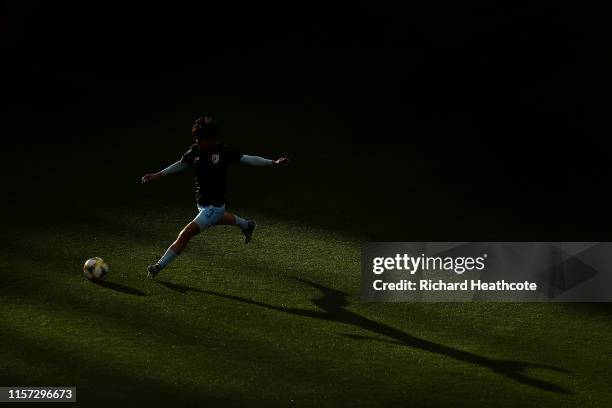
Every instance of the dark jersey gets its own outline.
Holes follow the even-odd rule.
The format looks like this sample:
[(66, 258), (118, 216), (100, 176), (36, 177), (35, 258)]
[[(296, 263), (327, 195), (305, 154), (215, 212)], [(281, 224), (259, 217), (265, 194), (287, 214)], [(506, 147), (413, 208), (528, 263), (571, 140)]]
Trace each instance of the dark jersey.
[(197, 203), (204, 206), (212, 205), (215, 206), (223, 206), (225, 203), (227, 168), (232, 164), (238, 163), (243, 155), (224, 145), (218, 144), (206, 150), (200, 150), (197, 145), (193, 145), (188, 152), (184, 154), (181, 160), (182, 163), (193, 164), (195, 167), (195, 190)]

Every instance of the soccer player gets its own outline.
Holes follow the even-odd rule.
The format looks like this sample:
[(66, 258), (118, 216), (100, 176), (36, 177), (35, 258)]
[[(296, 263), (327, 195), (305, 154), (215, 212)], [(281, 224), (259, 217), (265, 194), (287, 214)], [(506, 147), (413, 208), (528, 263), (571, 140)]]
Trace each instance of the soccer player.
[(194, 166), (195, 172), (195, 188), (198, 212), (194, 220), (184, 227), (174, 242), (166, 251), (159, 261), (147, 268), (149, 278), (153, 278), (184, 250), (189, 240), (199, 233), (215, 225), (235, 225), (239, 227), (244, 235), (246, 244), (250, 243), (256, 225), (255, 221), (244, 219), (234, 214), (225, 211), (226, 176), (229, 165), (239, 163), (255, 166), (286, 166), (290, 160), (286, 157), (282, 157), (276, 160), (271, 160), (256, 156), (243, 155), (222, 144), (217, 143), (217, 136), (219, 132), (219, 124), (208, 115), (197, 119), (192, 128), (192, 134), (195, 144), (184, 154), (180, 160), (161, 171), (154, 174), (147, 174), (141, 178), (142, 183), (146, 183), (187, 168), (190, 164)]

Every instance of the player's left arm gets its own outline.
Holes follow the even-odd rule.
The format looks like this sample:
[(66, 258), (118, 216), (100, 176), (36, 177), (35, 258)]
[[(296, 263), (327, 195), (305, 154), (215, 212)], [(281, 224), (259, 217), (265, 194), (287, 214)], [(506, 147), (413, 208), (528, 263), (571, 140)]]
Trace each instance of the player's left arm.
[(290, 161), (288, 157), (284, 156), (280, 157), (279, 159), (273, 160), (268, 159), (257, 156), (245, 155), (240, 156), (240, 163), (249, 165), (254, 166), (283, 166), (288, 165)]
[(156, 173), (151, 174), (147, 174), (141, 178), (141, 182), (146, 183), (160, 178), (183, 170), (188, 167), (188, 165), (194, 162), (196, 157), (199, 152), (197, 145), (192, 145), (190, 149), (184, 154), (180, 160), (174, 163), (162, 170)]

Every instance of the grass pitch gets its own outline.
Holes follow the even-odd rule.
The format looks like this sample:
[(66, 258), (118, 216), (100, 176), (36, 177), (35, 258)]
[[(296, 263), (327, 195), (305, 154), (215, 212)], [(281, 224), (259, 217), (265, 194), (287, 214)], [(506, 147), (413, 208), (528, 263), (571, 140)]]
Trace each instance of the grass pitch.
[[(3, 282), (0, 295), (2, 335), (0, 379), (3, 385), (76, 385), (78, 400), (82, 405), (147, 403), (161, 406), (178, 401), (195, 405), (199, 403), (312, 406), (417, 404), (431, 406), (517, 406), (609, 406), (612, 400), (609, 372), (612, 358), (609, 309), (589, 305), (507, 304), (370, 304), (359, 302), (359, 241), (339, 233), (278, 220), (265, 214), (247, 213), (260, 221), (253, 244), (245, 247), (238, 229), (221, 226), (197, 237), (183, 255), (153, 282), (145, 278), (145, 266), (160, 254), (189, 215), (189, 209), (100, 209), (93, 215), (84, 201), (70, 211), (73, 222), (50, 223), (37, 229), (35, 224), (9, 226), (3, 230)], [(79, 269), (84, 257), (101, 255), (112, 265), (107, 284), (86, 282)]]
[[(146, 279), (146, 266), (157, 259), (195, 212), (188, 174), (179, 174), (142, 187), (137, 181), (146, 171), (157, 170), (180, 155), (188, 140), (165, 138), (194, 115), (158, 122), (156, 129), (143, 129), (121, 119), (131, 108), (128, 103), (115, 107), (115, 123), (72, 145), (37, 144), (37, 154), (23, 154), (26, 144), (7, 153), (11, 171), (3, 174), (4, 201), (1, 255), (0, 316), (0, 384), (4, 386), (76, 385), (78, 402), (85, 406), (132, 405), (166, 406), (179, 401), (182, 405), (322, 406), (486, 406), (507, 407), (612, 406), (612, 335), (608, 305), (562, 304), (372, 304), (359, 301), (359, 245), (365, 239), (449, 239), (448, 232), (469, 222), (476, 234), (500, 227), (503, 217), (484, 209), (456, 210), (457, 200), (450, 203), (440, 189), (414, 175), (422, 163), (409, 163), (404, 182), (410, 186), (409, 197), (395, 205), (368, 193), (374, 187), (392, 184), (361, 165), (382, 156), (382, 152), (352, 152), (353, 161), (313, 148), (294, 154), (294, 164), (285, 170), (237, 169), (231, 176), (229, 210), (259, 222), (252, 245), (245, 246), (238, 228), (218, 226), (195, 238), (184, 253), (153, 281)], [(84, 279), (80, 265), (90, 256), (102, 256), (112, 267), (106, 284), (93, 284)], [(245, 147), (249, 153), (271, 156), (287, 147), (284, 139), (271, 136), (268, 150), (257, 149), (251, 138), (238, 138), (238, 128), (226, 131), (229, 143)], [(85, 131), (77, 126), (63, 130), (65, 137)], [(438, 233), (445, 222), (447, 234)]]

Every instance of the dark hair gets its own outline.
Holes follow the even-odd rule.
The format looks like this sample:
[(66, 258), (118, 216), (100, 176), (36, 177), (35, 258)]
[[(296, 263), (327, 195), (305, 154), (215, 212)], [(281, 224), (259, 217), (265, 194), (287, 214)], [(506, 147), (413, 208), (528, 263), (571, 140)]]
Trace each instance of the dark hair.
[(197, 140), (216, 138), (219, 132), (219, 127), (218, 122), (214, 120), (209, 116), (204, 116), (196, 119), (192, 127), (192, 136)]

